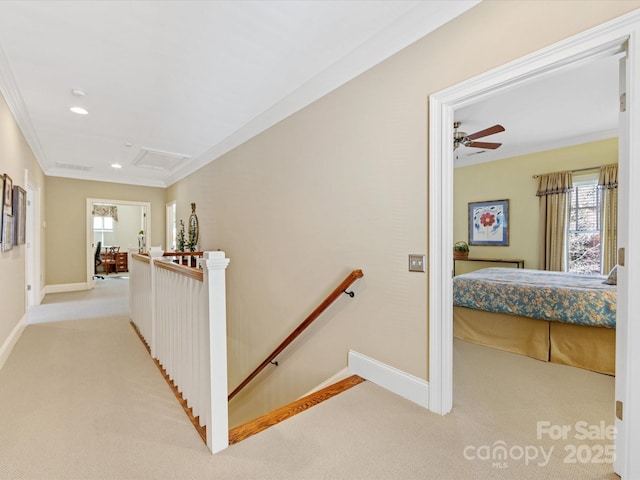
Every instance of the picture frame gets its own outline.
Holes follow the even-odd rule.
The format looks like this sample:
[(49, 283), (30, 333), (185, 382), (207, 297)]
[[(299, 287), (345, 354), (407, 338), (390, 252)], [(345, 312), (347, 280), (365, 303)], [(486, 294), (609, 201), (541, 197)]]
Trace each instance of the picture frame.
[(477, 202), (469, 202), (469, 245), (498, 246), (509, 246), (509, 199), (502, 200), (497, 200)]
[(1, 251), (5, 252), (13, 249), (13, 215), (9, 214), (5, 211), (2, 211), (2, 233), (1, 238), (2, 242), (1, 247)]
[(27, 207), (26, 190), (17, 185), (14, 185), (13, 190), (13, 213), (14, 217), (13, 234), (14, 232), (13, 241), (14, 246), (23, 245), (26, 241), (26, 205)]
[(9, 214), (13, 214), (12, 207), (13, 209), (13, 182), (11, 178), (5, 173), (3, 176), (3, 211)]

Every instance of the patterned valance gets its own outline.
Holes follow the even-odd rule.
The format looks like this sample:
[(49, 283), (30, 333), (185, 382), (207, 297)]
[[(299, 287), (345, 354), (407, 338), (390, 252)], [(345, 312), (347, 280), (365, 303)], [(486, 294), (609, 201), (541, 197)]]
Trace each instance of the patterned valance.
[(93, 216), (110, 217), (117, 221), (118, 219), (117, 206), (109, 205), (94, 205), (93, 208), (93, 213), (92, 211)]
[(536, 196), (542, 196), (561, 193), (565, 193), (573, 190), (572, 171), (566, 171), (564, 172), (557, 172), (545, 174), (539, 176), (539, 184)]
[(601, 165), (599, 178), (598, 183), (598, 188), (603, 189), (610, 189), (617, 188), (618, 184), (618, 164)]

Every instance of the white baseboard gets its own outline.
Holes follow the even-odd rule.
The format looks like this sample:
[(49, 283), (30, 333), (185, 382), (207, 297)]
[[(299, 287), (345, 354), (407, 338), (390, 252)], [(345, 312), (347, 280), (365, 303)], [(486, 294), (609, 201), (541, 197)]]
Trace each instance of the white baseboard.
[(358, 375), (425, 408), (429, 409), (429, 383), (426, 381), (359, 353), (351, 350), (348, 357), (348, 368), (350, 373)]
[(45, 286), (44, 291), (45, 294), (58, 293), (78, 291), (88, 290), (90, 288), (86, 282), (84, 283), (62, 284), (53, 285), (49, 285)]
[(10, 354), (21, 335), (27, 325), (27, 314), (25, 313), (21, 319), (12, 330), (7, 338), (0, 347), (0, 370), (3, 367)]

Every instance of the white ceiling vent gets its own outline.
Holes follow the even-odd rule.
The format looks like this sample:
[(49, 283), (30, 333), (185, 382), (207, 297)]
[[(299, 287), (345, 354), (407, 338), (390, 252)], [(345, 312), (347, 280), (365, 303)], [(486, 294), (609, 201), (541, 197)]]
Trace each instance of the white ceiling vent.
[(70, 164), (56, 162), (56, 165), (55, 163), (56, 168), (67, 169), (82, 171), (88, 171), (93, 170), (91, 166), (84, 165)]
[(177, 166), (182, 162), (192, 157), (186, 155), (167, 152), (143, 148), (133, 162), (134, 166), (150, 168), (160, 170), (170, 170)]

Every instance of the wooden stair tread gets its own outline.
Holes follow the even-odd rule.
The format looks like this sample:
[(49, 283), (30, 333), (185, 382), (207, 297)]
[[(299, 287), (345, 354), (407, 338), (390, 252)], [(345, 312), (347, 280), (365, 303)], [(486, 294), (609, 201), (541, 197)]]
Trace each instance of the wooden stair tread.
[(235, 444), (270, 427), (279, 423), (320, 403), (365, 381), (364, 379), (356, 375), (354, 375), (311, 394), (246, 423), (238, 426), (230, 430), (229, 435), (229, 444)]

